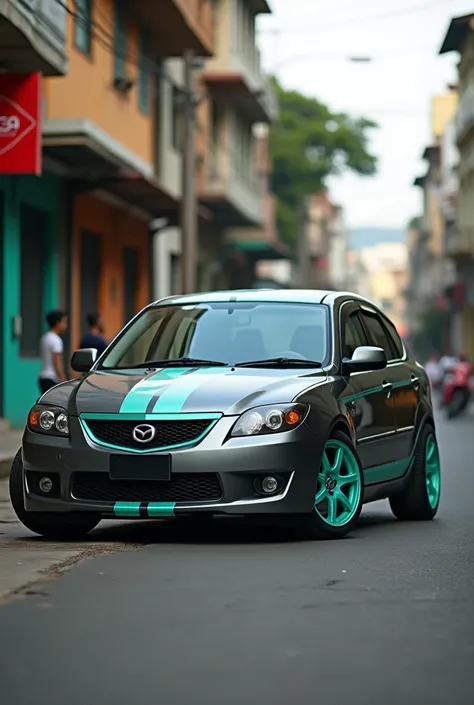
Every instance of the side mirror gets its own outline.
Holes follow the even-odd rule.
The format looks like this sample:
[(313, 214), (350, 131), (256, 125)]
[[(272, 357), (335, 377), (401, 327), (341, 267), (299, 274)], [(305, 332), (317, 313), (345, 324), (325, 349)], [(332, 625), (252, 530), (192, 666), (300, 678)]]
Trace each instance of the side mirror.
[(348, 374), (356, 372), (371, 371), (384, 369), (387, 365), (387, 358), (383, 349), (378, 347), (370, 346), (361, 346), (356, 348), (351, 359), (344, 358), (342, 362), (343, 364), (343, 374)]
[(83, 348), (85, 349), (80, 349), (74, 352), (71, 358), (71, 366), (74, 371), (86, 373), (89, 372), (92, 367), (97, 359), (98, 355), (97, 349), (93, 348)]

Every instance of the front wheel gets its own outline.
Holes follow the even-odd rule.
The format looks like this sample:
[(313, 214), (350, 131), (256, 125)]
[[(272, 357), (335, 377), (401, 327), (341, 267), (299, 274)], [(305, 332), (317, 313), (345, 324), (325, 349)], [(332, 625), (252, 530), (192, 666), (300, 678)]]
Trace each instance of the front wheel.
[(339, 539), (345, 537), (356, 525), (362, 508), (363, 500), (363, 479), (361, 463), (356, 451), (350, 439), (341, 432), (335, 431), (327, 441), (322, 456), (321, 465), (319, 469), (313, 511), (301, 520), (301, 527), (308, 538), (317, 539)]
[(441, 490), (441, 472), (439, 451), (434, 428), (431, 424), (426, 424), (421, 431), (416, 447), (412, 470), (408, 485), (403, 491), (389, 498), (391, 509), (396, 518), (400, 520), (425, 521), (433, 520), (438, 510)]
[(97, 526), (101, 519), (100, 515), (92, 514), (82, 514), (78, 512), (61, 513), (41, 512), (29, 512), (24, 508), (23, 479), (24, 472), (20, 450), (14, 458), (11, 470), (9, 482), (10, 499), (14, 510), (20, 522), (28, 529), (33, 532), (41, 535), (48, 539), (59, 541), (71, 541), (80, 539)]

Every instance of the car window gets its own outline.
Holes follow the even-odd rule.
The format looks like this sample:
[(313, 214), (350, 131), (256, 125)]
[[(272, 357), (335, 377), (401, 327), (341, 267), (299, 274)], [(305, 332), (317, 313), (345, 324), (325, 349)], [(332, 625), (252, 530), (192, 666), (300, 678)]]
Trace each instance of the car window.
[(403, 358), (404, 354), (404, 350), (403, 345), (401, 339), (396, 330), (395, 326), (388, 320), (384, 319), (383, 321), (386, 332), (390, 339), (394, 353), (392, 353), (392, 359), (399, 359)]
[(263, 302), (223, 302), (214, 304), (166, 305), (147, 309), (132, 323), (109, 349), (108, 353), (101, 362), (101, 367), (131, 367), (144, 364), (148, 361), (174, 359), (181, 357), (191, 357), (215, 360), (230, 364), (283, 355), (299, 357), (324, 362), (328, 359), (329, 308), (325, 305)]
[(382, 348), (385, 352), (387, 360), (393, 359), (393, 354), (389, 339), (380, 320), (376, 314), (371, 314), (365, 311), (361, 311), (361, 316), (369, 338), (369, 344)]
[(367, 345), (366, 336), (359, 318), (357, 310), (355, 311), (347, 317), (344, 326), (343, 336), (342, 357), (351, 358), (354, 352), (357, 347)]

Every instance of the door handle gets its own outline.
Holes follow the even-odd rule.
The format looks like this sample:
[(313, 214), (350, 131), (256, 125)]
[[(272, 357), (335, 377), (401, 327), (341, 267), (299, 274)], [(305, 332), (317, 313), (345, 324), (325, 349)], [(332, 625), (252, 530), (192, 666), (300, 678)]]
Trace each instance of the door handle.
[(393, 384), (389, 382), (385, 381), (383, 381), (382, 384), (382, 391), (389, 397), (393, 389)]
[(411, 377), (411, 382), (412, 386), (416, 389), (418, 389), (420, 382), (419, 378), (412, 374)]

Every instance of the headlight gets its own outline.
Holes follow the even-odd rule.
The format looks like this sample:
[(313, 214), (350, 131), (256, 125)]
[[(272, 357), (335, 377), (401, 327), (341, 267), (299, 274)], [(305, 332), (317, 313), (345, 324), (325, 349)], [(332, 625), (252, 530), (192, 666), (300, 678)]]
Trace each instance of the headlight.
[(277, 433), (292, 430), (298, 427), (304, 420), (308, 412), (308, 406), (303, 404), (279, 404), (259, 407), (244, 412), (234, 425), (230, 435), (233, 437), (241, 437)]
[(59, 407), (55, 407), (38, 404), (33, 407), (30, 412), (28, 418), (28, 427), (31, 431), (45, 434), (65, 437), (69, 436), (69, 430), (68, 417), (66, 411)]

